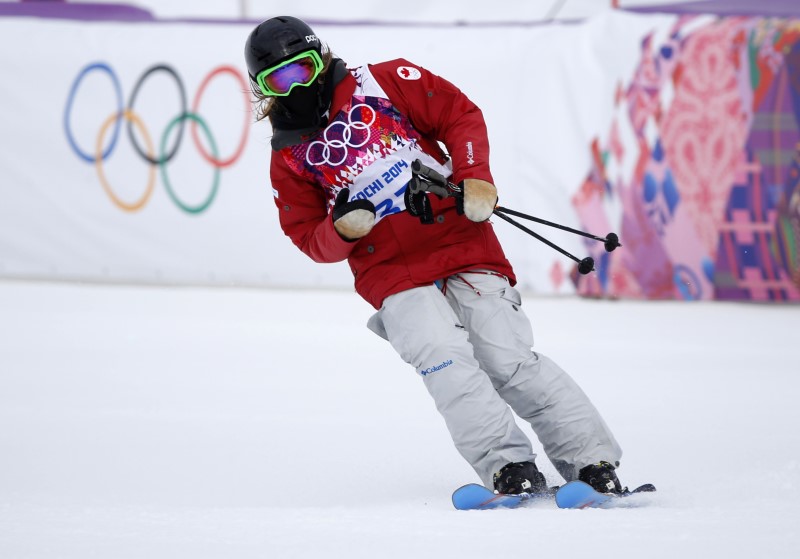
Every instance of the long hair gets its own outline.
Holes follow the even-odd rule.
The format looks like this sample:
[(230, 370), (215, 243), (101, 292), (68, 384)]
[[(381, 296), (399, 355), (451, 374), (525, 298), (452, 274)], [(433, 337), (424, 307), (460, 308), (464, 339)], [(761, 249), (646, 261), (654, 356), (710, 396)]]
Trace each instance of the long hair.
[[(257, 122), (268, 118), (275, 105), (277, 97), (264, 95), (258, 84), (250, 80), (250, 86), (253, 97), (254, 110)], [(321, 85), (324, 81), (326, 74), (333, 59), (333, 55), (327, 45), (323, 44), (321, 58), (323, 62), (323, 67), (317, 80)]]

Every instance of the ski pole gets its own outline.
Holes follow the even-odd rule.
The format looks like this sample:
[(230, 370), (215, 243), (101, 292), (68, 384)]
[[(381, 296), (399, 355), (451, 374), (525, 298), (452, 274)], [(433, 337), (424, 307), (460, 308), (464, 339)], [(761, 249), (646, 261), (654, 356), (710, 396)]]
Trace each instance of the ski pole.
[(580, 274), (584, 275), (594, 271), (594, 259), (591, 257), (580, 259), (574, 255), (552, 242), (502, 213), (496, 207), (493, 214), (525, 232), (564, 255), (578, 263), (578, 270)]
[(514, 210), (499, 206), (495, 208), (494, 213), (500, 212), (515, 216), (579, 235), (595, 240), (599, 241), (604, 243), (604, 247), (607, 252), (611, 252), (618, 247), (623, 246), (619, 242), (619, 238), (614, 232), (610, 233), (605, 237), (601, 237), (560, 224), (552, 222)]
[[(536, 222), (602, 242), (606, 251), (611, 252), (621, 245), (618, 236), (612, 232), (605, 237), (601, 237), (507, 208), (498, 206), (493, 209), (493, 214), (529, 234), (535, 238), (578, 263), (578, 271), (582, 274), (587, 274), (594, 270), (594, 260), (590, 257), (580, 259), (567, 251), (509, 217), (507, 214)], [(422, 191), (432, 192), (441, 197), (463, 197), (463, 188), (451, 182), (438, 172), (428, 167), (418, 159), (412, 162), (412, 179), (407, 187), (414, 193)]]

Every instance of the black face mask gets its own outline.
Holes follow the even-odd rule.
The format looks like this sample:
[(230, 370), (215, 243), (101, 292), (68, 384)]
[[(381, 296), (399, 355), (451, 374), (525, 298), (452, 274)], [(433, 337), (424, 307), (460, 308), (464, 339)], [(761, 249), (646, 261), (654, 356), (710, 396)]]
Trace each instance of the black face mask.
[(289, 95), (278, 99), (277, 103), (284, 109), (284, 112), (290, 119), (315, 124), (314, 119), (319, 116), (320, 93), (321, 87), (318, 80), (306, 87), (295, 87)]

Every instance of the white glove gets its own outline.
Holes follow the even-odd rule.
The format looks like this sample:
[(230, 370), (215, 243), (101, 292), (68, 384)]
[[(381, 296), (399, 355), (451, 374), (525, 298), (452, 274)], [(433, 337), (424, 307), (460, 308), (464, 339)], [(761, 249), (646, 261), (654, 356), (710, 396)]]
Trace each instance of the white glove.
[(336, 197), (333, 213), (334, 228), (343, 239), (349, 241), (354, 241), (367, 235), (374, 225), (376, 216), (374, 204), (370, 201), (363, 199), (348, 201), (349, 193), (349, 188), (343, 188)]
[(468, 219), (474, 222), (482, 222), (488, 220), (491, 216), (498, 200), (496, 187), (492, 184), (486, 181), (479, 179), (465, 179), (463, 182), (463, 207), (464, 213)]

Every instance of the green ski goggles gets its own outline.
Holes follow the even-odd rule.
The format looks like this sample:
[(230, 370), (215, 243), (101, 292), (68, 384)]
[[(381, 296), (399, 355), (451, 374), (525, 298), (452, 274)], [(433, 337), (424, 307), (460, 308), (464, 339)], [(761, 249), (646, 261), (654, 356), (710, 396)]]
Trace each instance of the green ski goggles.
[(295, 86), (308, 86), (318, 77), (324, 65), (320, 56), (314, 49), (299, 54), (292, 58), (259, 72), (256, 77), (256, 81), (265, 96), (287, 96)]

